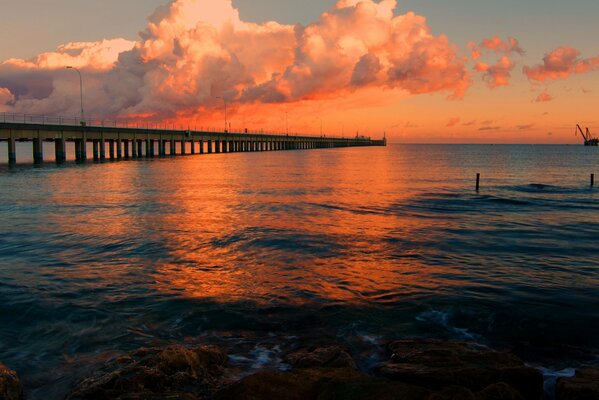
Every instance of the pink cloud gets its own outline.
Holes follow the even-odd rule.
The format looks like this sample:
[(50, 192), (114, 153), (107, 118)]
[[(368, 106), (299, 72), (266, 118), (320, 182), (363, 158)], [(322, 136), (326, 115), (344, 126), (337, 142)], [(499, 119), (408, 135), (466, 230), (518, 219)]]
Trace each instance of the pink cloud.
[(511, 71), (514, 69), (515, 65), (507, 56), (502, 56), (495, 65), (491, 65), (480, 62), (475, 65), (475, 70), (480, 73), (483, 73), (483, 80), (487, 82), (487, 85), (491, 88), (496, 88), (502, 86), (506, 86), (509, 84), (509, 80), (511, 76)]
[(545, 91), (541, 93), (536, 97), (535, 102), (549, 102), (555, 99), (554, 98), (554, 97), (546, 91)]
[(570, 76), (576, 74), (580, 74), (599, 69), (599, 56), (593, 58), (583, 59), (579, 59), (580, 52), (572, 47), (560, 47), (545, 55), (543, 59), (543, 63), (532, 67), (526, 66), (523, 69), (524, 74), (531, 80), (541, 82), (547, 80), (566, 79)]
[(146, 115), (161, 119), (200, 113), (206, 114), (222, 107), (216, 96), (226, 96), (235, 112), (235, 105), (296, 102), (327, 98), (341, 98), (346, 94), (375, 87), (393, 89), (410, 94), (442, 92), (453, 98), (461, 98), (469, 88), (471, 80), (463, 59), (447, 37), (433, 35), (424, 17), (412, 13), (396, 16), (397, 0), (342, 0), (312, 24), (295, 26), (269, 22), (258, 24), (242, 21), (231, 0), (175, 0), (169, 5), (158, 9), (149, 19), (148, 25), (136, 43), (118, 39), (90, 43), (75, 43), (62, 46), (55, 52), (43, 54), (31, 60), (10, 60), (0, 65), (0, 86), (6, 86), (16, 96), (11, 109), (17, 112), (40, 113), (76, 113), (78, 86), (69, 71), (59, 71), (67, 65), (79, 66), (84, 72), (87, 104), (97, 115)]

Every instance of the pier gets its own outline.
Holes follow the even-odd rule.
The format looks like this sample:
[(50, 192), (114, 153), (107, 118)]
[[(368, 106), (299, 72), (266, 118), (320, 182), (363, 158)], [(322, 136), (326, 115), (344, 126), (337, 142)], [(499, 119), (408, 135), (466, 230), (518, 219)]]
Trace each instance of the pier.
[(27, 119), (25, 115), (20, 123), (14, 119), (8, 121), (0, 119), (0, 141), (8, 141), (8, 163), (17, 163), (16, 142), (32, 142), (33, 163), (44, 163), (43, 142), (53, 142), (56, 162), (65, 162), (67, 157), (66, 142), (75, 142), (75, 160), (80, 161), (109, 159), (113, 160), (173, 155), (296, 150), (322, 149), (363, 146), (386, 146), (386, 139), (376, 140), (364, 137), (344, 138), (320, 136), (270, 134), (238, 132), (213, 132), (150, 126), (142, 127), (89, 125), (79, 124), (59, 119), (55, 121)]

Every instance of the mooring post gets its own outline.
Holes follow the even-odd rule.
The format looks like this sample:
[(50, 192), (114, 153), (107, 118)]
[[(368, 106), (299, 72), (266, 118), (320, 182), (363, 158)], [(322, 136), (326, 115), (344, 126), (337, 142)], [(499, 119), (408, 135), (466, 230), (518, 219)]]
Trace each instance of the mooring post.
[(477, 173), (476, 180), (476, 191), (478, 192), (480, 188), (480, 173)]

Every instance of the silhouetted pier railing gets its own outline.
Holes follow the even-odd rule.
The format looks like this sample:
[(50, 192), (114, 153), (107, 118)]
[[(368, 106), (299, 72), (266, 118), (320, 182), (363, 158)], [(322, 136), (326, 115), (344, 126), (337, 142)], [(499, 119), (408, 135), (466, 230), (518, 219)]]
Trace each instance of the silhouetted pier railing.
[(386, 146), (386, 139), (376, 140), (366, 137), (343, 138), (335, 137), (260, 133), (254, 132), (221, 132), (206, 130), (186, 129), (172, 125), (124, 120), (113, 121), (94, 119), (86, 119), (84, 124), (77, 118), (40, 116), (21, 114), (1, 113), (0, 118), (0, 141), (8, 141), (8, 162), (13, 163), (17, 161), (16, 142), (32, 142), (33, 159), (36, 164), (44, 161), (43, 142), (53, 142), (55, 146), (55, 161), (60, 162), (66, 161), (66, 142), (75, 142), (75, 159), (82, 162), (88, 159), (88, 143), (92, 151), (94, 160), (131, 158), (194, 154), (316, 149), (364, 146)]

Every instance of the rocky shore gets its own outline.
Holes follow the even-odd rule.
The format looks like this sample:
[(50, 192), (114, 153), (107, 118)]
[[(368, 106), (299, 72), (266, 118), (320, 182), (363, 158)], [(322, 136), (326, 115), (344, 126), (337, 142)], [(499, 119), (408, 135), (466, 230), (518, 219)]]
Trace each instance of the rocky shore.
[[(187, 400), (210, 399), (332, 399), (473, 400), (539, 400), (545, 397), (543, 376), (540, 371), (527, 366), (517, 357), (510, 353), (494, 351), (473, 342), (429, 339), (404, 339), (387, 343), (386, 358), (369, 371), (359, 371), (351, 355), (339, 345), (306, 348), (284, 355), (289, 371), (264, 370), (248, 375), (233, 364), (223, 349), (213, 346), (150, 348), (142, 348), (131, 354), (114, 360), (77, 384), (66, 398), (70, 400), (139, 399), (176, 399)], [(574, 377), (557, 379), (555, 394), (557, 400), (599, 399), (599, 368), (581, 368)], [(19, 400), (23, 398), (23, 389), (16, 373), (0, 363), (0, 400)]]

